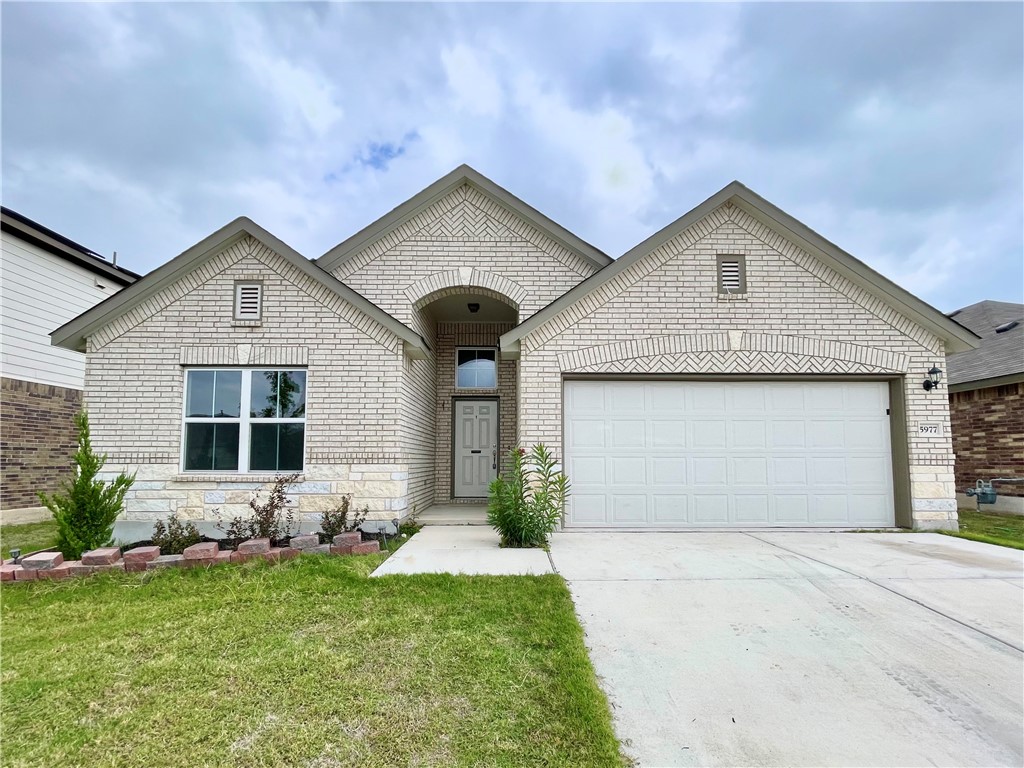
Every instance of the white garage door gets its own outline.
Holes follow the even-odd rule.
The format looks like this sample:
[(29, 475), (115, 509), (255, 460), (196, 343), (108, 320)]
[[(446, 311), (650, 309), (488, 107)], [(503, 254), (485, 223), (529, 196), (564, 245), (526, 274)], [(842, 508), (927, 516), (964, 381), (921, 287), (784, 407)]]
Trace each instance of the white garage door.
[(573, 486), (565, 522), (570, 526), (673, 527), (844, 526), (894, 526), (888, 387), (884, 382), (760, 382), (620, 381), (579, 380), (565, 382), (565, 436), (566, 468)]

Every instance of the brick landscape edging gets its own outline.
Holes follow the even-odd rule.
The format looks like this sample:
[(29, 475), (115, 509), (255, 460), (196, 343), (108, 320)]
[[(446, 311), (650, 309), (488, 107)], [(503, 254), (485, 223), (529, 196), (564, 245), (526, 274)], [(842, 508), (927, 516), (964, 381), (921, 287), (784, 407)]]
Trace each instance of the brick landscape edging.
[(61, 553), (52, 551), (40, 552), (22, 557), (20, 565), (6, 559), (0, 567), (0, 582), (19, 582), (39, 580), (60, 580), (113, 570), (135, 573), (170, 567), (204, 567), (262, 559), (273, 564), (292, 559), (301, 554), (361, 555), (380, 552), (380, 543), (375, 540), (363, 542), (359, 532), (335, 535), (332, 545), (320, 545), (318, 535), (292, 537), (290, 547), (272, 547), (269, 539), (250, 539), (239, 544), (237, 550), (221, 550), (217, 542), (206, 542), (190, 546), (180, 555), (161, 555), (159, 547), (153, 546), (136, 547), (123, 553), (116, 547), (101, 548), (84, 553), (80, 560), (65, 562)]

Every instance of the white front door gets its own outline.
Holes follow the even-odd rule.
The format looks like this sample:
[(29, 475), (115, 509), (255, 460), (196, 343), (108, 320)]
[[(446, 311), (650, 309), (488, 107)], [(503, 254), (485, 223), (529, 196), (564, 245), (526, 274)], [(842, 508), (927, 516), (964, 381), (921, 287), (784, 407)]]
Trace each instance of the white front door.
[(498, 421), (498, 400), (456, 400), (454, 404), (455, 413), (453, 443), (454, 449), (454, 498), (487, 498), (490, 483), (497, 477)]

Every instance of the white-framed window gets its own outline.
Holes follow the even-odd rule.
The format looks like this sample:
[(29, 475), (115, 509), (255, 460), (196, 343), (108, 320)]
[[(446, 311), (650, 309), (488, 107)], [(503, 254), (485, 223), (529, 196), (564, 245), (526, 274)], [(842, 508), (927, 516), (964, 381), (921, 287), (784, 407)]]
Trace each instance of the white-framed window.
[(235, 282), (234, 313), (234, 320), (260, 320), (262, 315), (263, 284), (259, 282)]
[(456, 389), (492, 389), (497, 388), (497, 350), (493, 348), (456, 348)]
[(302, 471), (304, 464), (306, 393), (306, 371), (302, 369), (232, 368), (228, 369), (188, 368), (185, 372), (185, 397), (182, 442), (182, 470), (188, 472), (259, 472)]

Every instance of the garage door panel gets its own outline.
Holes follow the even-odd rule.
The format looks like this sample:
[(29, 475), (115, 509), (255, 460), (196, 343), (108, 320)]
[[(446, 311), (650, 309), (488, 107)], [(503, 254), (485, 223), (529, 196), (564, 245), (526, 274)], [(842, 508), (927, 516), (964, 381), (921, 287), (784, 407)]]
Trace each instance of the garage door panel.
[(726, 456), (716, 457), (696, 457), (691, 460), (692, 474), (692, 485), (697, 486), (713, 486), (725, 489), (728, 483), (728, 462)]
[(692, 496), (694, 513), (693, 517), (694, 523), (713, 524), (727, 524), (729, 520), (728, 512), (729, 506), (729, 497), (724, 494), (695, 494)]
[(644, 457), (634, 456), (628, 457), (619, 456), (608, 459), (611, 471), (611, 481), (615, 486), (630, 485), (644, 486), (648, 481), (647, 472), (647, 462)]
[(676, 495), (664, 495), (654, 494), (653, 499), (653, 505), (651, 522), (664, 524), (688, 522), (688, 497), (682, 494)]
[(647, 447), (647, 423), (643, 420), (616, 420), (612, 422), (611, 437), (611, 448), (615, 449), (620, 448)]
[(647, 519), (646, 507), (647, 496), (643, 491), (632, 494), (613, 494), (610, 499), (613, 522), (618, 523), (646, 523)]
[(733, 498), (735, 513), (735, 522), (751, 524), (770, 522), (770, 497), (766, 494), (761, 495), (747, 494), (735, 494)]
[(845, 433), (844, 422), (839, 419), (813, 419), (807, 425), (807, 447), (815, 449), (845, 448)]
[(596, 485), (603, 485), (607, 482), (606, 465), (606, 459), (602, 457), (571, 457), (568, 463), (568, 469), (574, 485), (578, 487), (589, 484)]
[(752, 486), (767, 488), (769, 483), (768, 472), (768, 459), (764, 457), (735, 457), (730, 460), (731, 466), (730, 478), (733, 485)]
[(773, 496), (774, 506), (774, 518), (777, 523), (792, 525), (804, 525), (810, 522), (809, 511), (809, 497), (805, 494), (793, 494), (777, 493)]
[(710, 448), (725, 448), (727, 444), (727, 437), (726, 424), (724, 420), (695, 420), (690, 423), (691, 445), (695, 448), (705, 449)]
[(683, 457), (660, 457), (654, 456), (651, 461), (652, 469), (652, 484), (656, 487), (670, 485), (686, 486), (688, 474), (687, 469), (687, 460)]
[(610, 406), (613, 412), (625, 414), (632, 412), (642, 412), (646, 410), (644, 385), (639, 383), (621, 382), (619, 386), (609, 390), (610, 397), (605, 398), (610, 401)]
[(657, 448), (684, 448), (687, 444), (686, 436), (687, 430), (687, 422), (683, 420), (659, 420), (651, 423), (651, 446)]
[(777, 486), (791, 485), (806, 486), (808, 479), (807, 458), (802, 456), (793, 457), (773, 457), (771, 460), (773, 484)]
[(872, 451), (878, 451), (886, 448), (889, 440), (889, 432), (885, 424), (876, 420), (868, 421), (861, 421), (849, 420), (846, 425), (846, 447), (850, 449), (862, 449)]
[(783, 449), (787, 448), (804, 449), (806, 445), (806, 437), (805, 422), (801, 420), (789, 419), (774, 419), (769, 423), (768, 430), (770, 438), (769, 449)]
[(606, 507), (607, 497), (602, 493), (589, 493), (574, 491), (571, 496), (568, 504), (570, 517), (573, 521), (583, 524), (603, 524), (607, 523)]
[(885, 526), (893, 524), (892, 476), (887, 384), (870, 382), (744, 382), (596, 381), (566, 382), (566, 463), (573, 486), (567, 517), (567, 525), (692, 527), (697, 526)]

